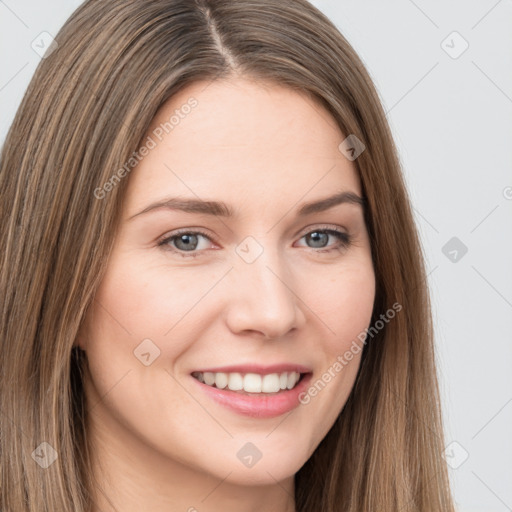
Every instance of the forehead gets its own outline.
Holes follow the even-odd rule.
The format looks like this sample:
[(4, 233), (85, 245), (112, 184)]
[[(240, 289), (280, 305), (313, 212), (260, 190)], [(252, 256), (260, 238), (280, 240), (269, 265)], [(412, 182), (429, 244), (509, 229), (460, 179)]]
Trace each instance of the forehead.
[(144, 139), (151, 139), (153, 147), (132, 172), (127, 200), (136, 207), (165, 194), (205, 197), (220, 196), (228, 202), (250, 197), (253, 203), (258, 200), (281, 201), (286, 193), (296, 200), (310, 193), (315, 197), (347, 189), (360, 194), (360, 181), (353, 164), (337, 148), (345, 137), (330, 114), (321, 106), (306, 95), (281, 85), (238, 78), (211, 82), (197, 82), (185, 88), (171, 98), (159, 109)]

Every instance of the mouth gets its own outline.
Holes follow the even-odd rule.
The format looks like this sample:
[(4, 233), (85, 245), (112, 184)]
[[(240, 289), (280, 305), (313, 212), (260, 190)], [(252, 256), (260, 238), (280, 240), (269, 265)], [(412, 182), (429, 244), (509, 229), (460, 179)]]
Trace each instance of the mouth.
[(201, 368), (191, 372), (191, 380), (196, 382), (198, 391), (211, 400), (225, 408), (240, 415), (257, 419), (274, 418), (289, 412), (303, 404), (300, 398), (306, 391), (313, 377), (313, 371), (311, 367), (292, 363), (282, 363), (263, 366), (256, 364), (248, 364)]
[(210, 387), (222, 390), (228, 390), (238, 394), (253, 396), (261, 396), (276, 395), (285, 391), (294, 389), (310, 372), (287, 371), (269, 373), (237, 372), (232, 372), (194, 371), (191, 375), (200, 382)]

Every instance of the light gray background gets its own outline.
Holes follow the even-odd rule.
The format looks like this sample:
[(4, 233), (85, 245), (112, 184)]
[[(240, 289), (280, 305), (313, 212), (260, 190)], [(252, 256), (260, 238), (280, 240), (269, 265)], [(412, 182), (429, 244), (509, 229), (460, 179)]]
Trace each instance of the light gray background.
[[(381, 95), (400, 153), (426, 256), (434, 311), (449, 464), (453, 489), (460, 512), (512, 512), (512, 169), (512, 2), (503, 0), (460, 1), (392, 0), (385, 1), (319, 0), (312, 2), (331, 18), (363, 59)], [(81, 1), (56, 1), (0, 0), (0, 143), (4, 139), (19, 103), (40, 58), (31, 46), (43, 31), (54, 35)], [(464, 255), (461, 243), (468, 248)]]

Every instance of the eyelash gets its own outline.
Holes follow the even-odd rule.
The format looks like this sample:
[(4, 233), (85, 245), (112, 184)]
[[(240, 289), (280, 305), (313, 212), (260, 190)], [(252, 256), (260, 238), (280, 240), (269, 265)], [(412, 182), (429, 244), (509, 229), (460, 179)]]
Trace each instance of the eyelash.
[[(158, 241), (157, 246), (162, 248), (162, 250), (178, 254), (185, 258), (194, 258), (200, 256), (203, 251), (182, 251), (167, 244), (184, 234), (193, 235), (201, 235), (211, 241), (213, 241), (207, 233), (198, 229), (192, 230), (185, 228), (181, 230), (179, 230), (170, 236), (168, 236)], [(300, 237), (302, 238), (313, 233), (320, 233), (337, 236), (340, 244), (329, 249), (320, 248), (316, 250), (312, 247), (308, 247), (316, 252), (327, 253), (335, 250), (340, 251), (349, 247), (352, 242), (352, 235), (336, 228), (328, 227), (319, 227), (307, 232)]]

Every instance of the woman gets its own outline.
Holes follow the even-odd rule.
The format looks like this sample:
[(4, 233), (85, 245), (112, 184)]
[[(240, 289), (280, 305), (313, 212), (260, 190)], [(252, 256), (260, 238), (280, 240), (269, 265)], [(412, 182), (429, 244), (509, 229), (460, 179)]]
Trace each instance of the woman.
[(331, 23), (306, 1), (226, 0), (86, 1), (65, 24), (32, 80), (5, 142), (0, 164), (2, 257), (1, 390), (2, 511), (230, 511), (453, 511), (443, 456), (443, 436), (434, 361), (430, 309), (421, 251), (395, 149), (378, 96), (360, 59)]

